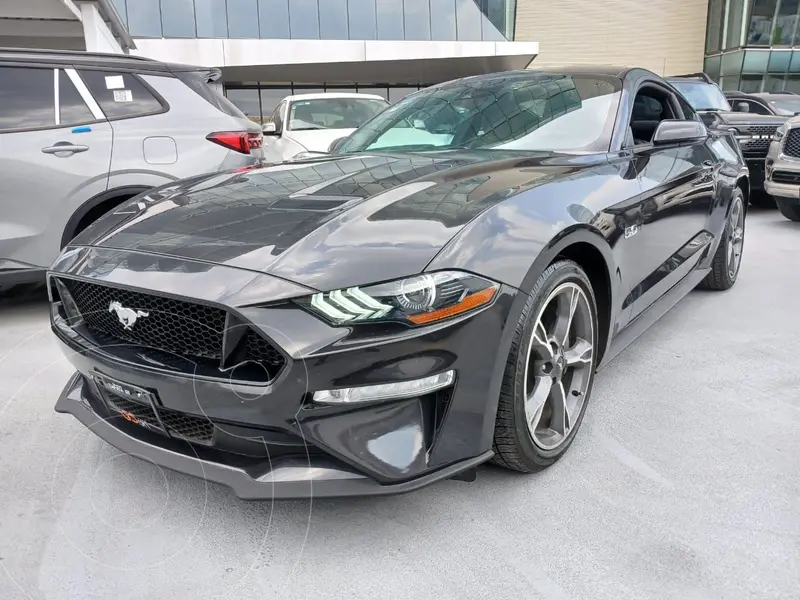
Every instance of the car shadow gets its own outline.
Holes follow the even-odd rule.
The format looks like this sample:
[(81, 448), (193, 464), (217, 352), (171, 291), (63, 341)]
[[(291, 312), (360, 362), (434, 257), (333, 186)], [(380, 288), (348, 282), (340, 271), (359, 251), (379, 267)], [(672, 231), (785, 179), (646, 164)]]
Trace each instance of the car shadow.
[(5, 290), (0, 290), (0, 312), (11, 307), (18, 307), (24, 305), (36, 305), (46, 303), (48, 300), (46, 287), (44, 283), (38, 283), (15, 286)]

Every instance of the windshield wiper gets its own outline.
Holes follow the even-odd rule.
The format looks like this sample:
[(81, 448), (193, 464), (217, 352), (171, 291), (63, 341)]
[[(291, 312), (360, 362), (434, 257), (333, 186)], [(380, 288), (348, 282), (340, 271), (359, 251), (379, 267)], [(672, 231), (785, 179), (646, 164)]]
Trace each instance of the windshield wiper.
[(298, 131), (317, 130), (321, 130), (326, 128), (324, 127), (316, 126), (312, 126), (310, 127), (293, 128), (292, 131)]

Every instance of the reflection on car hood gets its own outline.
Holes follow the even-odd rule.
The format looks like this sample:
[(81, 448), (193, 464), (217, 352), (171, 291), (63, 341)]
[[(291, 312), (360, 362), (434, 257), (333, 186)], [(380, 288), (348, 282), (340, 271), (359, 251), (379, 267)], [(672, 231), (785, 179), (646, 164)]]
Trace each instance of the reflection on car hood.
[(390, 279), (420, 272), (449, 240), (470, 220), (509, 196), (580, 168), (581, 159), (544, 153), (500, 151), (450, 151), (427, 154), (382, 154), (329, 157), (217, 174), (165, 187), (127, 203), (85, 230), (73, 243), (154, 253), (240, 267), (278, 276), (319, 290)]

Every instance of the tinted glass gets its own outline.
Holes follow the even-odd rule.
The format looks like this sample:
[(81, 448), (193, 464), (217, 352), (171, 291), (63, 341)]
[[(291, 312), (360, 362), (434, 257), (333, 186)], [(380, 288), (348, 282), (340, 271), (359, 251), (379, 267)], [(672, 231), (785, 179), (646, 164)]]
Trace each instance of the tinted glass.
[(770, 44), (770, 34), (772, 27), (776, 6), (776, 0), (754, 0), (752, 4), (752, 14), (749, 26), (748, 35), (748, 45), (761, 45), (765, 46)]
[(780, 76), (766, 75), (764, 83), (764, 92), (776, 92), (784, 90), (785, 80), (785, 76)]
[[(745, 52), (743, 64), (741, 66), (741, 73), (747, 73), (760, 74), (766, 72), (770, 54), (768, 51), (754, 50), (749, 50)], [(735, 70), (725, 71), (725, 59), (723, 56), (723, 70), (724, 74), (735, 73)]]
[(788, 71), (792, 53), (789, 51), (773, 51), (770, 55), (768, 69), (769, 72), (780, 73), (784, 73)]
[(131, 36), (138, 37), (162, 37), (162, 32), (160, 12), (160, 0), (132, 0), (130, 10), (128, 16), (128, 29)]
[(382, 96), (383, 98), (389, 100), (389, 95), (387, 87), (379, 87), (359, 86), (357, 90), (360, 93), (370, 94)]
[(419, 89), (416, 87), (392, 87), (388, 89), (388, 99), (390, 103), (396, 103), (404, 98), (409, 95), (417, 91)]
[(319, 2), (319, 28), (321, 39), (340, 40), (344, 40), (348, 39), (348, 15), (347, 0), (323, 0)]
[(127, 4), (126, 0), (112, 0), (112, 3), (115, 9), (123, 23), (127, 25), (127, 8), (126, 4)]
[(721, 77), (720, 85), (722, 90), (727, 91), (738, 90), (740, 85), (740, 77), (731, 75), (729, 76)]
[(800, 51), (794, 50), (792, 54), (789, 71), (795, 73), (800, 73)]
[(228, 28), (226, 8), (226, 0), (195, 0), (195, 7), (197, 34), (198, 38), (223, 38), (228, 37)]
[(318, 5), (317, 0), (290, 0), (289, 4), (290, 14), (290, 19), (291, 37), (295, 39), (319, 39), (319, 22)]
[(265, 116), (271, 114), (273, 110), (277, 107), (281, 100), (287, 96), (292, 95), (292, 88), (265, 88), (260, 91), (262, 111)]
[(292, 102), (289, 107), (288, 129), (297, 131), (323, 129), (346, 129), (359, 127), (374, 116), (386, 109), (387, 104), (378, 100), (355, 98), (332, 98), (328, 99), (304, 100)]
[(787, 77), (785, 88), (786, 91), (790, 91), (796, 93), (800, 93), (800, 77), (792, 76), (791, 75)]
[(194, 6), (194, 0), (161, 0), (161, 13), (163, 32), (164, 37), (174, 37), (178, 38), (185, 37), (196, 37)]
[(725, 48), (733, 48), (741, 46), (741, 33), (743, 16), (744, 0), (728, 0), (727, 29)]
[(431, 22), (431, 39), (441, 41), (457, 40), (456, 22), (455, 0), (430, 0)]
[(259, 38), (259, 17), (257, 0), (227, 0), (228, 30), (228, 36), (231, 38)]
[(474, 0), (455, 0), (456, 4), (457, 33), (459, 40), (478, 41), (482, 39), (482, 14), (476, 7)]
[(4, 130), (55, 126), (54, 87), (54, 73), (52, 69), (12, 68), (0, 67), (0, 130)]
[(62, 125), (71, 125), (90, 122), (95, 120), (93, 115), (85, 103), (72, 82), (63, 70), (59, 70), (59, 103), (60, 121)]
[(756, 114), (765, 115), (772, 114), (770, 110), (765, 106), (758, 102), (748, 101), (741, 101), (734, 99), (733, 102), (735, 107), (740, 102), (744, 102), (747, 106), (749, 113)]
[(403, 0), (375, 0), (376, 4), (377, 38), (385, 40), (403, 40), (404, 34)]
[(704, 72), (709, 75), (712, 79), (716, 80), (720, 77), (721, 61), (721, 57), (716, 56), (706, 58), (704, 65)]
[(578, 150), (608, 148), (608, 131), (613, 127), (620, 94), (620, 82), (585, 76), (541, 75), (520, 77), (490, 77), (453, 83), (420, 91), (389, 108), (350, 136), (341, 148), (340, 152), (355, 152), (383, 148), (393, 148), (417, 151), (454, 148), (528, 150)]
[[(160, 103), (136, 76), (128, 73), (122, 74), (106, 71), (81, 70), (79, 72), (85, 83), (108, 119), (120, 118), (150, 114), (161, 111), (163, 107)], [(123, 87), (119, 88), (106, 78), (119, 77), (123, 79)]]
[(760, 92), (763, 79), (763, 76), (742, 76), (740, 83), (740, 90), (747, 93)]
[(260, 33), (260, 38), (267, 38), (286, 39), (290, 38), (289, 17), (289, 0), (260, 0), (258, 4), (259, 13)]
[(431, 40), (430, 5), (430, 0), (404, 0), (404, 28), (406, 40)]
[(721, 75), (730, 75), (734, 74), (738, 75), (742, 69), (742, 62), (744, 57), (744, 53), (739, 51), (733, 52), (722, 55), (721, 62)]
[(354, 39), (369, 40), (376, 39), (376, 0), (348, 0), (348, 13), (349, 33), (350, 39)]
[(726, 111), (730, 111), (731, 107), (721, 90), (715, 85), (702, 82), (670, 80), (670, 83), (681, 92), (684, 97), (695, 110), (706, 110), (713, 109)]
[(792, 45), (795, 36), (798, 8), (800, 4), (799, 0), (781, 0), (775, 23), (773, 39), (773, 44), (780, 45)]
[(722, 38), (722, 29), (724, 22), (724, 16), (725, 0), (709, 0), (706, 40), (706, 53), (718, 52), (721, 48)]
[(247, 117), (256, 122), (261, 123), (261, 113), (259, 89), (230, 89), (226, 91), (228, 99), (242, 111)]

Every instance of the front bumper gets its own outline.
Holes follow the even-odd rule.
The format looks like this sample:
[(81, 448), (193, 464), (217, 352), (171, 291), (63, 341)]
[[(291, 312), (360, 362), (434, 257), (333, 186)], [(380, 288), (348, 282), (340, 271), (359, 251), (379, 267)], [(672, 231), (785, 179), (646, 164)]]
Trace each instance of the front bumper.
[(110, 419), (101, 418), (90, 408), (87, 381), (77, 372), (70, 380), (58, 400), (55, 408), (56, 412), (72, 415), (98, 436), (121, 451), (169, 469), (227, 486), (240, 498), (250, 500), (312, 498), (399, 494), (409, 492), (472, 468), (490, 459), (493, 452), (488, 451), (479, 456), (456, 463), (414, 479), (390, 485), (384, 485), (354, 470), (344, 468), (334, 461), (303, 459), (296, 458), (273, 467), (268, 460), (242, 465), (233, 465), (203, 457), (190, 445), (170, 447), (132, 435), (119, 428), (121, 417)]
[[(58, 401), (56, 411), (72, 414), (105, 440), (125, 452), (144, 457), (161, 466), (228, 485), (242, 498), (288, 498), (402, 493), (467, 470), (489, 459), (500, 383), (511, 337), (505, 326), (517, 291), (504, 285), (493, 304), (475, 314), (443, 324), (385, 337), (355, 337), (350, 329), (331, 327), (299, 308), (252, 306), (253, 290), (277, 296), (298, 295), (296, 287), (281, 280), (221, 266), (212, 268), (237, 294), (226, 299), (199, 296), (213, 294), (208, 270), (198, 272), (177, 264), (176, 274), (159, 279), (161, 288), (148, 283), (149, 271), (131, 269), (125, 255), (93, 249), (75, 264), (98, 266), (96, 273), (66, 268), (72, 278), (125, 286), (221, 304), (260, 331), (285, 353), (287, 360), (282, 372), (267, 385), (247, 384), (237, 380), (172, 372), (130, 360), (131, 353), (90, 344), (73, 330), (59, 314), (57, 303), (51, 309), (52, 327), (71, 363), (79, 370)], [(99, 387), (97, 378), (117, 381), (151, 393), (156, 411), (213, 422), (213, 440), (202, 445), (130, 422), (108, 407), (107, 389)], [(361, 386), (426, 377), (449, 370), (456, 371), (456, 382), (448, 389), (416, 397), (354, 406), (319, 406), (310, 401), (312, 391)]]
[[(796, 199), (800, 198), (800, 157), (788, 157), (782, 153), (782, 141), (775, 141), (771, 144), (766, 163), (766, 177), (764, 185), (765, 189), (770, 195), (785, 198)], [(777, 171), (781, 181), (773, 180)], [(797, 184), (790, 181), (793, 177), (797, 178)]]

